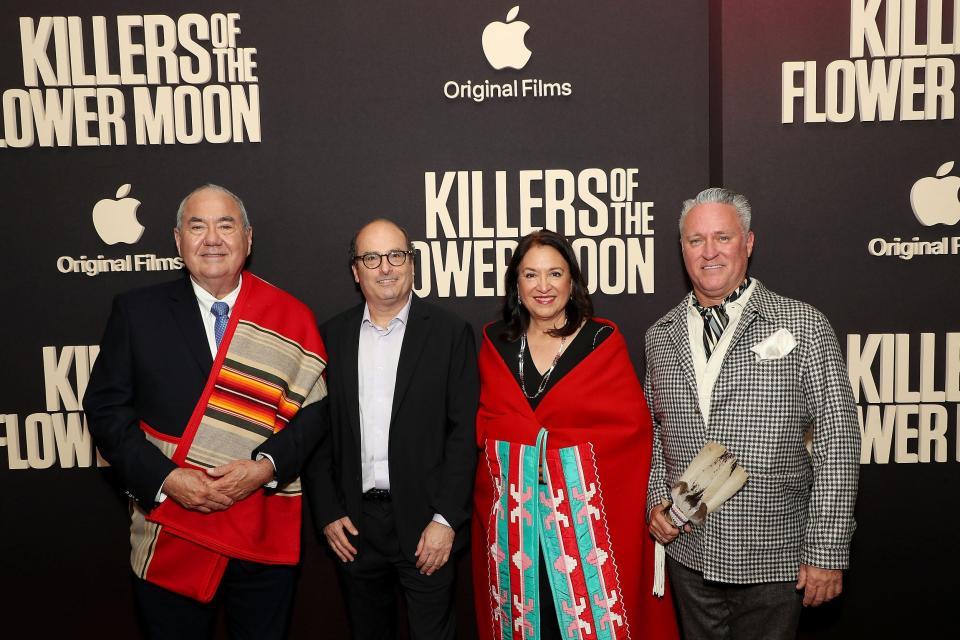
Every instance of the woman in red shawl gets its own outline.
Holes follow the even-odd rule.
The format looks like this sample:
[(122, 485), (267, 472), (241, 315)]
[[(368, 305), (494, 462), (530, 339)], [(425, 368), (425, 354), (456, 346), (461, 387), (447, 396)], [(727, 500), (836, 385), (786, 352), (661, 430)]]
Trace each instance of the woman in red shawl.
[(521, 238), (507, 271), (503, 320), (486, 326), (480, 354), (481, 398), (476, 434), (483, 456), (477, 470), (473, 524), (473, 576), (480, 639), (491, 640), (678, 638), (672, 602), (652, 596), (654, 548), (645, 526), (644, 506), (651, 454), (652, 434), (647, 407), (621, 333), (612, 322), (592, 317), (592, 306), (571, 245), (555, 232), (543, 230)]

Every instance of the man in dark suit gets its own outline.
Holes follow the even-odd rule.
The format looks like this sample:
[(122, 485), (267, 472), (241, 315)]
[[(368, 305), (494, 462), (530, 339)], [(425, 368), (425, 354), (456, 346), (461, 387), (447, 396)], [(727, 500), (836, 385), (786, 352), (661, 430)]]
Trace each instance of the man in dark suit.
[[(131, 557), (135, 593), (144, 634), (152, 638), (204, 638), (210, 635), (216, 612), (209, 600), (215, 595), (226, 604), (227, 623), (233, 637), (283, 638), (294, 588), (296, 558), (299, 552), (299, 469), (320, 430), (314, 426), (325, 394), (321, 356), (304, 349), (297, 361), (284, 352), (291, 342), (323, 352), (312, 314), (303, 304), (242, 269), (252, 246), (252, 231), (241, 199), (221, 187), (206, 184), (182, 201), (173, 235), (189, 276), (117, 296), (83, 402), (91, 433), (131, 501)], [(196, 542), (195, 531), (230, 523), (255, 540), (257, 532), (243, 529), (251, 514), (265, 515), (270, 536), (290, 542), (266, 563), (246, 561), (264, 551), (254, 541), (241, 560), (232, 558), (227, 537), (216, 553)], [(274, 358), (269, 369), (288, 384), (283, 399), (259, 403), (257, 416), (235, 402), (229, 384), (217, 377), (231, 362), (246, 359), (242, 374), (247, 396), (264, 387), (256, 359), (243, 354), (247, 344)], [(267, 496), (261, 487), (278, 485), (278, 496)], [(278, 321), (274, 309), (283, 309), (284, 317)], [(255, 316), (259, 327), (243, 322)]]
[(383, 219), (370, 222), (357, 233), (351, 245), (351, 269), (366, 301), (329, 321), (320, 329), (333, 366), (328, 373), (330, 430), (310, 466), (306, 490), (316, 526), (341, 561), (340, 574), (355, 638), (392, 638), (396, 628), (396, 584), (404, 590), (413, 638), (435, 640), (455, 637), (452, 553), (466, 542), (477, 452), (474, 440), (474, 425), (479, 393), (474, 333), (465, 321), (412, 295), (414, 253), (404, 230)]

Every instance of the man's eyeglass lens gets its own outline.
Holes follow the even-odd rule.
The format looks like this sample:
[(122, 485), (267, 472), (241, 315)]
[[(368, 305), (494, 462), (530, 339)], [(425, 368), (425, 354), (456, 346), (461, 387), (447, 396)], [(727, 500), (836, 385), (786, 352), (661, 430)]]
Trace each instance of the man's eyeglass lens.
[(363, 254), (360, 258), (366, 268), (373, 269), (380, 267), (383, 257), (386, 257), (390, 265), (397, 267), (401, 266), (405, 263), (407, 256), (410, 252), (406, 251), (395, 250), (385, 254), (371, 253)]

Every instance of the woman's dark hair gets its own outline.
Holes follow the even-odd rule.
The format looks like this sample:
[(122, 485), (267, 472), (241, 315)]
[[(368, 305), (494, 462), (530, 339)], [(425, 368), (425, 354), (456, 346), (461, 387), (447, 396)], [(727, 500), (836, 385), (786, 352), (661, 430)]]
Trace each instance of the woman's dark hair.
[(573, 248), (563, 236), (551, 230), (544, 229), (529, 234), (521, 238), (505, 273), (505, 296), (502, 309), (502, 316), (505, 326), (503, 337), (511, 342), (517, 340), (527, 329), (530, 319), (529, 312), (520, 304), (518, 292), (519, 268), (524, 256), (532, 247), (543, 246), (555, 249), (566, 261), (571, 278), (571, 293), (565, 308), (566, 316), (566, 325), (548, 332), (551, 336), (558, 337), (572, 335), (580, 326), (583, 321), (593, 317), (593, 307)]

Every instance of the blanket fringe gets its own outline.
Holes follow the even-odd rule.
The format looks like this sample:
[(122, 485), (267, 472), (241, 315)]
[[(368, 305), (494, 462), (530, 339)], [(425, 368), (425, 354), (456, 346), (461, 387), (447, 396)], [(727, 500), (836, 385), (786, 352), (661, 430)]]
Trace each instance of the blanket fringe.
[(665, 592), (665, 549), (658, 541), (655, 546), (653, 589), (653, 595), (659, 597), (663, 597)]

